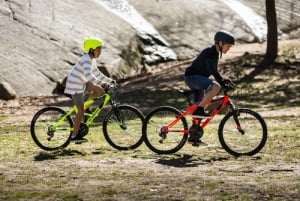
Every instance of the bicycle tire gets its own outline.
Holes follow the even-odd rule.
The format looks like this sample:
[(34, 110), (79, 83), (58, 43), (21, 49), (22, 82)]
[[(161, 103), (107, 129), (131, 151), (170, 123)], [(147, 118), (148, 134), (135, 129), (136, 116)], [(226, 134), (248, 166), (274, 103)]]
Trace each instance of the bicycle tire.
[(183, 134), (182, 130), (187, 130), (188, 126), (186, 119), (183, 117), (176, 123), (172, 129), (176, 128), (177, 132), (169, 132), (163, 135), (162, 130), (163, 126), (167, 126), (171, 122), (179, 115), (181, 114), (181, 111), (173, 107), (169, 106), (160, 106), (149, 113), (146, 117), (143, 126), (143, 131), (144, 141), (147, 147), (154, 152), (158, 154), (170, 154), (174, 153), (178, 151), (183, 147), (187, 140), (188, 134)]
[(57, 120), (61, 117), (67, 113), (63, 110), (56, 107), (45, 107), (37, 112), (33, 117), (30, 128), (31, 130), (31, 136), (36, 145), (37, 145), (42, 149), (48, 151), (52, 151), (62, 149), (69, 145), (70, 141), (69, 141), (71, 133), (71, 128), (73, 128), (73, 122), (69, 115), (59, 126), (60, 129), (55, 130), (51, 128)]
[[(219, 126), (218, 133), (220, 143), (223, 148), (230, 154), (237, 157), (245, 155), (248, 156), (252, 156), (261, 151), (266, 143), (267, 139), (267, 127), (265, 122), (263, 118), (257, 113), (249, 109), (242, 108), (244, 109), (240, 109), (234, 110), (226, 115), (221, 121)], [(237, 128), (237, 125), (235, 119), (236, 116), (244, 132), (240, 132)]]
[(118, 150), (131, 150), (135, 149), (140, 146), (143, 142), (142, 133), (142, 125), (144, 120), (144, 116), (142, 112), (133, 106), (129, 105), (119, 105), (116, 107), (109, 111), (105, 117), (103, 123), (103, 133), (106, 140), (112, 147)]

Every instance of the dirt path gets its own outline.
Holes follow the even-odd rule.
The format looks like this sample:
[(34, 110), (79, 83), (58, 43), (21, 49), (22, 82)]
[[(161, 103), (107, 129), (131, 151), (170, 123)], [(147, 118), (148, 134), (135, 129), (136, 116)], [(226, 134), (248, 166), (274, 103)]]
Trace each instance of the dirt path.
[[(70, 99), (63, 97), (42, 97), (38, 98), (24, 97), (12, 101), (0, 102), (1, 114), (7, 117), (1, 121), (1, 128), (12, 127), (19, 128), (14, 132), (7, 128), (1, 137), (0, 142), (1, 151), (0, 178), (3, 182), (3, 186), (0, 185), (0, 200), (92, 200), (196, 200), (296, 200), (300, 197), (299, 180), (300, 174), (299, 151), (299, 132), (300, 124), (296, 119), (300, 114), (300, 107), (289, 108), (276, 110), (261, 110), (260, 112), (267, 120), (270, 127), (268, 143), (262, 152), (253, 157), (234, 158), (225, 152), (220, 146), (216, 137), (208, 134), (216, 132), (215, 127), (207, 133), (203, 139), (208, 145), (197, 147), (187, 144), (178, 153), (170, 155), (159, 155), (152, 153), (144, 144), (136, 150), (125, 152), (116, 151), (103, 141), (99, 142), (97, 132), (93, 132), (89, 138), (91, 142), (81, 145), (70, 145), (66, 150), (52, 153), (42, 151), (34, 144), (28, 134), (30, 121), (34, 112), (45, 105), (59, 103), (63, 107)], [(282, 131), (276, 128), (277, 123), (282, 125)], [(13, 136), (20, 136), (21, 142)], [(14, 133), (19, 135), (10, 135)], [(283, 134), (280, 139), (278, 137)]]

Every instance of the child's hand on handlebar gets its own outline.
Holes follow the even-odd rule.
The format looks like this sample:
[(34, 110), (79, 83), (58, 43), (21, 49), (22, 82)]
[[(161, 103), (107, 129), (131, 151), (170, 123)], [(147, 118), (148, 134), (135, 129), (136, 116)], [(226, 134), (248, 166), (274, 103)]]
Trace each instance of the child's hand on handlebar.
[(224, 79), (223, 82), (223, 88), (227, 90), (231, 90), (236, 88), (236, 84), (235, 84), (230, 80), (232, 79)]
[(118, 85), (118, 84), (116, 80), (112, 80), (110, 84), (111, 87), (117, 87)]
[(102, 88), (108, 90), (108, 89), (113, 87), (117, 87), (118, 85), (116, 81), (117, 80), (112, 80), (111, 82), (102, 84), (102, 86), (101, 84)]

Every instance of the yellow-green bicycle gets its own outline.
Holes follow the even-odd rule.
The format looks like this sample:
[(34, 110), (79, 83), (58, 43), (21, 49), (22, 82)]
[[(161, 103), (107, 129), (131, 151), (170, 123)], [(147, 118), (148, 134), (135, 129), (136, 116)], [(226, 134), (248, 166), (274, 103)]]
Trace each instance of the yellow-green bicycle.
[[(82, 137), (89, 133), (89, 127), (100, 113), (105, 105), (110, 104), (112, 109), (105, 115), (102, 125), (103, 134), (107, 142), (113, 147), (119, 150), (125, 150), (134, 149), (140, 146), (143, 142), (142, 133), (142, 127), (144, 116), (142, 112), (133, 106), (124, 104), (119, 104), (115, 102), (110, 94), (108, 89), (105, 89), (105, 93), (94, 100), (90, 100), (91, 102), (86, 101), (84, 105), (97, 105), (94, 103), (99, 103), (95, 109), (91, 112), (85, 113), (85, 118), (84, 123), (81, 123), (79, 133)], [(76, 114), (77, 110), (76, 106), (71, 107), (70, 111), (65, 111), (58, 107), (49, 106), (41, 109), (34, 115), (31, 124), (31, 135), (34, 142), (42, 149), (48, 151), (52, 151), (65, 148), (70, 144), (70, 138), (73, 128), (73, 124), (72, 115)]]

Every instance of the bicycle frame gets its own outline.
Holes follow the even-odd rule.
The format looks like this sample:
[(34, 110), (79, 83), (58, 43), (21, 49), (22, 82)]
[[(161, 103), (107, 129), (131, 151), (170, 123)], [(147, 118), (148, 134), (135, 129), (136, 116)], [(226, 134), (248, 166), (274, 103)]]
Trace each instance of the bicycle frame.
[[(92, 124), (94, 120), (99, 114), (105, 105), (110, 101), (111, 101), (111, 96), (107, 93), (105, 93), (105, 94), (95, 99), (96, 100), (100, 99), (104, 99), (103, 100), (99, 106), (93, 111), (93, 113), (89, 114), (91, 113), (84, 113), (85, 116), (89, 116), (90, 117), (86, 120), (85, 124), (88, 126)], [(90, 101), (94, 101), (95, 100), (90, 100)], [(111, 105), (113, 106), (113, 102)], [(87, 104), (88, 102), (88, 101), (86, 102)]]
[[(214, 117), (224, 108), (225, 108), (228, 104), (233, 111), (235, 108), (235, 107), (231, 101), (227, 93), (227, 91), (224, 91), (224, 95), (220, 97), (213, 99), (208, 103), (207, 102), (207, 106), (217, 101), (223, 100), (222, 101), (219, 106), (214, 109), (211, 113), (211, 118), (207, 119), (200, 125), (201, 121), (201, 119), (199, 119), (192, 117), (192, 122), (199, 125), (203, 128), (205, 128)], [(191, 104), (189, 100), (189, 107), (178, 116), (177, 116), (175, 120), (174, 120), (166, 126), (162, 128), (164, 133), (173, 132), (180, 132), (184, 134), (189, 134), (189, 129), (185, 130), (170, 130), (176, 123), (189, 114), (191, 114), (197, 109), (198, 105), (199, 104)]]
[[(101, 96), (100, 96), (93, 100), (89, 100), (85, 101), (84, 106), (85, 109), (90, 106), (94, 104), (95, 100), (99, 100), (101, 99), (103, 100), (99, 106), (92, 112), (94, 113), (84, 113), (85, 116), (89, 116), (89, 117), (85, 123), (88, 127), (89, 126), (93, 123), (94, 120), (99, 114), (105, 105), (110, 101), (112, 106), (115, 104), (111, 101), (111, 96), (107, 92)], [(76, 105), (73, 105), (73, 106), (66, 114), (61, 117), (52, 125), (51, 124), (51, 129), (56, 130), (66, 130), (65, 128), (63, 129), (59, 129), (59, 125), (65, 121), (67, 117), (78, 112)], [(66, 129), (71, 131), (74, 129), (72, 128), (71, 128)]]

